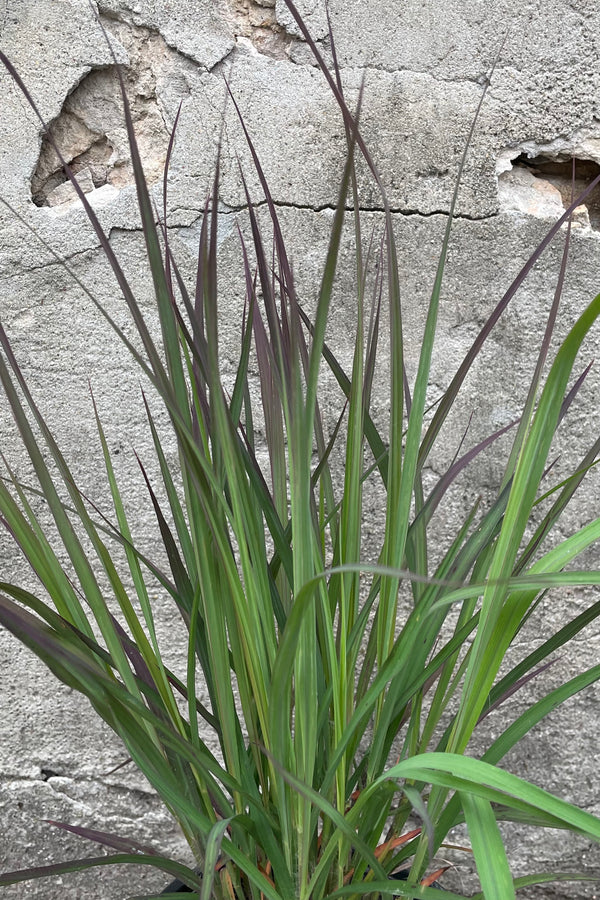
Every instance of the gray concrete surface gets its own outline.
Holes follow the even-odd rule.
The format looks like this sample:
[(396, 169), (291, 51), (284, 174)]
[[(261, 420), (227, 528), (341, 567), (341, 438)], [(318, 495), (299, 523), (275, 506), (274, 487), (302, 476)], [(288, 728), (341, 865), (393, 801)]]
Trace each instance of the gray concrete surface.
[[(585, 177), (600, 170), (600, 7), (589, 0), (407, 0), (400, 5), (376, 0), (330, 0), (331, 17), (347, 96), (354, 101), (366, 72), (363, 131), (386, 185), (397, 231), (410, 371), (415, 370), (427, 302), (460, 156), (489, 66), (502, 48), (466, 167), (440, 316), (440, 340), (433, 362), (431, 398), (442, 389), (489, 312), (567, 201), (570, 157), (585, 161)], [(192, 278), (200, 218), (224, 116), (220, 230), (225, 315), (232, 326), (222, 348), (225, 367), (233, 365), (243, 292), (236, 223), (246, 228), (237, 158), (243, 162), (253, 198), (263, 199), (233, 107), (226, 103), (223, 75), (227, 77), (261, 158), (292, 250), (300, 295), (310, 302), (322, 263), (344, 155), (343, 125), (327, 87), (282, 0), (95, 0), (119, 61), (123, 61), (146, 170), (158, 197), (169, 132), (181, 101), (182, 110), (170, 181), (171, 240), (185, 276)], [(93, 847), (44, 823), (49, 818), (127, 834), (184, 857), (185, 850), (147, 785), (129, 766), (109, 774), (124, 758), (124, 751), (77, 695), (47, 680), (43, 667), (5, 633), (0, 634), (0, 871), (95, 852)], [(136, 499), (141, 489), (131, 448), (150, 459), (136, 372), (90, 301), (51, 255), (5, 207), (0, 206), (0, 318), (85, 491), (100, 499), (99, 452), (86, 381), (90, 376), (142, 542), (152, 542), (153, 511)], [(86, 0), (0, 0), (0, 45), (17, 67), (79, 177), (152, 320), (151, 300), (140, 259), (141, 236), (112, 57)], [(6, 73), (0, 74), (0, 194), (60, 254), (124, 328), (130, 327), (113, 278), (32, 112)], [(427, 478), (441, 472), (453, 457), (459, 425), (473, 413), (473, 437), (507, 423), (517, 414), (533, 356), (531, 348), (552, 298), (561, 255), (560, 242), (549, 250), (497, 329), (470, 377), (444, 448), (431, 457)], [(551, 715), (505, 762), (511, 769), (599, 814), (597, 690), (592, 689)], [(106, 869), (4, 889), (3, 898), (112, 900), (165, 885), (159, 874)], [(594, 198), (576, 215), (569, 273), (558, 329), (563, 334), (600, 286), (600, 203)], [(505, 830), (516, 873), (547, 868), (600, 873), (600, 852), (585, 841), (514, 827)], [(599, 374), (594, 370), (557, 442), (557, 472), (568, 472), (568, 454), (581, 454), (598, 433)], [(457, 485), (438, 527), (441, 540), (464, 500), (497, 486), (502, 474), (497, 454), (478, 460), (468, 481)], [(329, 330), (343, 359), (350, 361), (353, 349), (349, 254), (345, 254)], [(599, 660), (598, 628), (582, 635), (547, 673), (544, 686), (555, 685)], [(524, 642), (551, 630), (591, 599), (582, 592), (566, 592), (548, 599)], [(598, 513), (599, 483), (593, 475), (564, 524), (565, 532)], [(327, 59), (332, 57), (321, 0), (300, 0), (299, 6)], [(596, 897), (600, 887), (586, 884), (542, 888), (525, 896), (558, 900)], [(5, 408), (0, 404), (3, 449), (23, 477), (28, 472)], [(5, 534), (0, 536), (1, 577), (30, 581)], [(381, 202), (364, 172), (360, 180), (366, 227), (381, 220)], [(165, 608), (160, 621), (173, 665), (177, 665), (176, 616)], [(457, 856), (454, 885), (469, 888), (468, 859)], [(598, 354), (598, 330), (594, 332), (579, 366)], [(374, 414), (384, 420), (388, 399), (379, 392)], [(490, 716), (481, 743), (497, 732), (499, 719)], [(546, 159), (537, 169), (526, 165), (525, 157)], [(584, 562), (597, 567), (598, 553), (592, 549)], [(518, 696), (510, 706), (511, 716), (523, 711)], [(376, 517), (376, 500), (364, 515)]]

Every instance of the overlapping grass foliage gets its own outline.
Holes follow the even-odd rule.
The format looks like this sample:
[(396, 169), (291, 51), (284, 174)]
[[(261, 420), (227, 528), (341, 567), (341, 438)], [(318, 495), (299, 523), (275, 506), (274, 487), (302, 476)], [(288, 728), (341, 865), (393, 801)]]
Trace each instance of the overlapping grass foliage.
[[(393, 224), (382, 183), (343, 92), (337, 67), (330, 74), (291, 0), (286, 0), (327, 79), (344, 119), (348, 151), (313, 318), (302, 308), (279, 219), (250, 134), (246, 135), (268, 209), (270, 238), (264, 237), (248, 191), (249, 243), (240, 237), (239, 261), (245, 275), (246, 304), (235, 384), (226, 392), (219, 367), (218, 165), (201, 226), (196, 284), (185, 284), (168, 244), (167, 201), (160, 225), (144, 179), (125, 91), (123, 99), (151, 279), (161, 326), (160, 340), (153, 334), (86, 197), (72, 180), (120, 286), (140, 340), (135, 345), (108, 319), (166, 408), (179, 453), (170, 465), (148, 404), (147, 413), (162, 482), (159, 493), (147, 482), (167, 571), (136, 549), (136, 523), (127, 517), (98, 413), (97, 424), (111, 494), (102, 509), (112, 527), (84, 499), (28, 387), (2, 327), (0, 379), (53, 524), (50, 532), (35, 513), (31, 492), (7, 471), (0, 485), (1, 520), (39, 576), (39, 595), (7, 582), (0, 584), (0, 622), (37, 654), (62, 681), (86, 695), (99, 715), (111, 726), (180, 825), (203, 875), (119, 836), (70, 828), (118, 852), (0, 876), (0, 885), (96, 865), (130, 863), (154, 865), (180, 878), (202, 897), (281, 900), (394, 895), (428, 898), (457, 897), (429, 886), (441, 874), (434, 858), (451, 827), (466, 820), (483, 895), (488, 900), (509, 900), (519, 886), (548, 881), (549, 872), (513, 880), (497, 823), (499, 818), (568, 830), (600, 840), (599, 820), (495, 766), (548, 711), (600, 677), (596, 665), (536, 702), (504, 730), (479, 760), (463, 754), (482, 715), (528, 681), (558, 649), (600, 614), (597, 601), (499, 678), (500, 668), (526, 618), (549, 588), (600, 583), (600, 571), (578, 571), (572, 564), (600, 535), (600, 518), (544, 551), (544, 543), (600, 450), (597, 442), (555, 491), (551, 507), (535, 525), (532, 518), (554, 435), (583, 379), (568, 390), (575, 357), (600, 311), (600, 295), (582, 312), (552, 360), (547, 360), (566, 265), (568, 234), (562, 227), (581, 198), (555, 224), (499, 302), (427, 421), (427, 390), (455, 193), (430, 302), (416, 377), (410, 387), (405, 372), (401, 296)], [(463, 453), (427, 495), (421, 476), (468, 372), (496, 322), (547, 245), (558, 233), (566, 240), (563, 269), (539, 352), (538, 361), (497, 496), (484, 508), (467, 508), (448, 547), (430, 552), (431, 519), (452, 482), (497, 435)], [(324, 340), (344, 227), (355, 229), (355, 279), (356, 348), (348, 373)], [(150, 597), (157, 582), (180, 612), (187, 632), (187, 671), (171, 673), (163, 661)], [(385, 212), (382, 239), (363, 240), (354, 162), (361, 154), (379, 187)], [(361, 561), (363, 500), (375, 477), (386, 492), (385, 522), (376, 563)], [(379, 431), (370, 414), (379, 333), (390, 323), (389, 428)], [(335, 377), (346, 400), (332, 435), (326, 435), (318, 407), (323, 368)], [(257, 460), (253, 421), (264, 414), (268, 471)], [(249, 367), (252, 358), (258, 368), (262, 409), (253, 411)], [(53, 548), (58, 536), (70, 563), (65, 570)], [(411, 609), (399, 616), (399, 596), (408, 587)], [(3, 61), (35, 110), (35, 105), (10, 62)], [(337, 452), (345, 457), (341, 478), (331, 462)], [(399, 867), (410, 870), (406, 881), (388, 880)], [(201, 682), (211, 700), (203, 706), (195, 691)], [(373, 268), (379, 271), (373, 294), (366, 294)], [(208, 735), (220, 742), (220, 758), (210, 751)], [(423, 827), (410, 825), (414, 810)]]

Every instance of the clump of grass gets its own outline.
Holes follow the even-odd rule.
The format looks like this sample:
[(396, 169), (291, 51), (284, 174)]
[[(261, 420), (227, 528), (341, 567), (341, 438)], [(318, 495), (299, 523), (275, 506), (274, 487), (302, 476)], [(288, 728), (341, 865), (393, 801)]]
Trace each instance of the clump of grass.
[[(548, 711), (600, 677), (597, 665), (545, 695), (504, 728), (480, 759), (465, 754), (481, 717), (542, 671), (553, 654), (600, 614), (597, 601), (499, 677), (499, 672), (525, 621), (544, 593), (555, 586), (600, 584), (600, 572), (568, 568), (600, 535), (598, 518), (545, 551), (543, 546), (598, 454), (598, 441), (554, 492), (551, 506), (535, 525), (533, 517), (555, 432), (583, 381), (568, 387), (576, 355), (600, 312), (600, 295), (590, 302), (546, 366), (566, 266), (569, 231), (557, 290), (520, 420), (461, 454), (427, 494), (422, 473), (482, 345), (537, 260), (584, 197), (577, 198), (531, 256), (478, 335), (428, 419), (426, 401), (442, 284), (460, 172), (433, 285), (416, 376), (410, 386), (405, 370), (399, 275), (393, 222), (382, 181), (342, 91), (339, 69), (329, 72), (294, 5), (286, 0), (338, 102), (346, 131), (347, 154), (313, 317), (302, 306), (279, 217), (251, 137), (240, 117), (268, 209), (270, 237), (266, 238), (246, 187), (249, 241), (240, 234), (239, 260), (246, 282), (245, 312), (233, 389), (225, 390), (219, 364), (219, 163), (201, 223), (196, 284), (187, 285), (168, 244), (166, 171), (162, 223), (155, 212), (144, 178), (125, 90), (123, 100), (146, 249), (162, 332), (157, 340), (87, 199), (65, 166), (121, 288), (142, 350), (104, 313), (164, 405), (179, 453), (170, 463), (149, 405), (145, 404), (162, 484), (159, 493), (143, 471), (168, 572), (138, 549), (114, 471), (100, 416), (94, 407), (113, 508), (109, 524), (84, 498), (25, 381), (5, 330), (0, 326), (0, 379), (37, 479), (28, 489), (8, 472), (0, 484), (0, 516), (40, 580), (39, 595), (12, 583), (0, 583), (0, 622), (36, 653), (59, 679), (87, 696), (95, 710), (113, 729), (179, 824), (197, 863), (199, 873), (129, 840), (55, 822), (118, 852), (0, 876), (0, 885), (112, 863), (149, 864), (176, 876), (202, 899), (277, 900), (372, 896), (458, 897), (430, 886), (444, 872), (433, 860), (451, 828), (466, 821), (484, 898), (510, 900), (518, 887), (560, 877), (544, 873), (513, 880), (497, 822), (504, 819), (569, 830), (600, 840), (600, 820), (497, 767), (505, 755)], [(431, 519), (455, 479), (505, 431), (513, 436), (503, 481), (488, 508), (467, 508), (447, 547), (432, 546)], [(356, 336), (351, 370), (346, 372), (325, 339), (345, 220), (354, 225)], [(150, 589), (156, 583), (169, 595), (185, 622), (187, 667), (182, 673), (168, 670), (156, 632)], [(361, 154), (379, 188), (384, 211), (382, 234), (367, 242), (363, 237), (354, 158)], [(382, 432), (371, 416), (371, 396), (385, 306), (390, 319), (389, 426)], [(384, 521), (376, 562), (364, 563), (362, 508), (375, 476), (385, 495)], [(324, 367), (337, 382), (344, 398), (336, 427), (328, 438), (320, 415), (319, 392)], [(42, 495), (53, 516), (52, 530), (42, 524), (30, 501), (30, 490)], [(267, 471), (257, 456), (253, 423), (264, 413)], [(262, 391), (257, 410), (250, 387), (249, 361), (254, 358)], [(37, 113), (34, 102), (9, 60), (1, 59)], [(53, 548), (57, 537), (69, 558), (68, 572)], [(399, 597), (408, 589), (409, 611), (399, 616)], [(331, 462), (336, 452), (345, 460), (341, 476)], [(205, 706), (196, 694), (200, 680), (210, 699)], [(211, 752), (209, 736), (219, 741), (220, 757)], [(389, 879), (401, 869), (407, 880)], [(409, 824), (415, 812), (423, 827)]]

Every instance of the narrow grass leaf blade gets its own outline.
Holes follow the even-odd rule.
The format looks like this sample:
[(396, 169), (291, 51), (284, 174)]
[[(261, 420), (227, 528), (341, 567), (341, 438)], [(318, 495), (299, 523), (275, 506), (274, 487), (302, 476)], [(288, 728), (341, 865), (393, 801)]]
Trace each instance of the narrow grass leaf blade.
[(474, 856), (485, 900), (515, 900), (515, 891), (506, 853), (500, 832), (490, 803), (483, 798), (461, 792), (460, 797), (468, 829)]
[(369, 898), (376, 896), (394, 896), (412, 898), (416, 900), (470, 900), (466, 896), (444, 890), (437, 887), (428, 887), (420, 884), (410, 883), (390, 879), (386, 881), (378, 880), (366, 881), (362, 883), (353, 883), (337, 890), (327, 895), (323, 900), (333, 900), (338, 897), (369, 895)]
[(178, 878), (195, 889), (201, 889), (201, 880), (193, 870), (168, 858), (160, 856), (137, 854), (115, 854), (107, 856), (84, 858), (46, 866), (36, 867), (0, 874), (0, 886), (6, 886), (30, 880), (82, 871), (92, 868), (125, 864), (152, 866)]
[(44, 820), (49, 824), (61, 829), (72, 833), (91, 841), (93, 841), (123, 852), (130, 852), (142, 853), (148, 855), (159, 856), (159, 853), (154, 848), (142, 844), (135, 840), (118, 835), (112, 834), (78, 826), (74, 826), (67, 823), (51, 820)]
[(450, 753), (427, 753), (405, 760), (390, 768), (382, 778), (410, 778), (470, 793), (501, 804), (525, 810), (539, 811), (553, 817), (556, 822), (600, 841), (600, 821), (597, 817), (566, 802), (510, 773), (477, 759)]
[[(490, 583), (484, 592), (480, 623), (466, 674), (462, 698), (450, 749), (462, 752), (484, 707), (486, 697), (492, 685), (506, 649), (522, 617), (522, 605), (516, 596), (505, 601), (505, 590), (494, 583), (509, 576), (513, 569), (521, 540), (533, 506), (560, 412), (560, 408), (574, 360), (584, 339), (600, 313), (600, 296), (598, 294), (579, 318), (560, 347), (549, 374), (528, 436), (517, 465), (500, 534), (498, 538), (489, 572)], [(497, 627), (502, 618), (502, 628)]]
[(228, 828), (232, 818), (217, 821), (210, 832), (207, 840), (205, 849), (204, 874), (202, 880), (202, 889), (200, 895), (200, 900), (210, 900), (214, 882), (216, 866), (223, 837)]
[[(517, 891), (523, 888), (544, 884), (552, 883), (573, 882), (592, 882), (597, 883), (599, 878), (595, 875), (589, 875), (578, 873), (548, 873), (544, 872), (525, 876), (521, 876), (514, 879), (514, 887)], [(485, 900), (484, 895), (480, 893), (473, 896), (471, 900)]]
[(482, 759), (492, 764), (496, 764), (533, 728), (546, 716), (577, 693), (600, 680), (600, 666), (594, 666), (549, 693), (531, 706), (498, 737), (484, 754)]
[(460, 389), (472, 365), (492, 330), (526, 278), (563, 225), (577, 208), (600, 183), (600, 175), (598, 175), (566, 210), (562, 216), (557, 220), (524, 265), (508, 289), (495, 308), (469, 350), (447, 389), (429, 426), (421, 444), (419, 455), (419, 465), (423, 466)]

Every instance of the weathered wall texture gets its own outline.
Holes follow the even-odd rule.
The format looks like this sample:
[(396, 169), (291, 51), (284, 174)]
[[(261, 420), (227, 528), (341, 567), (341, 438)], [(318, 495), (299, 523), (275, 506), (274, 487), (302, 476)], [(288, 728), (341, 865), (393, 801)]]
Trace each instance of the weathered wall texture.
[[(413, 336), (408, 362), (414, 369), (428, 297), (459, 159), (486, 75), (510, 25), (469, 156), (458, 211), (441, 314), (431, 396), (442, 387), (505, 288), (567, 202), (572, 157), (584, 161), (578, 171), (586, 179), (600, 171), (600, 6), (591, 0), (329, 0), (337, 51), (349, 95), (354, 97), (366, 71), (363, 130), (386, 184), (397, 230), (407, 335)], [(208, 188), (224, 115), (220, 229), (227, 317), (237, 326), (243, 294), (235, 225), (245, 203), (235, 159), (249, 160), (242, 133), (224, 90), (225, 73), (253, 136), (292, 245), (301, 296), (311, 299), (324, 252), (344, 151), (343, 123), (282, 0), (94, 0), (126, 76), (148, 178), (159, 179), (177, 106), (183, 102), (170, 183), (170, 221), (173, 247), (186, 277), (192, 273), (200, 214)], [(28, 652), (0, 633), (0, 871), (95, 852), (85, 842), (43, 824), (46, 817), (130, 835), (176, 854), (179, 839), (144, 782), (129, 766), (110, 773), (125, 757), (117, 741), (95, 719), (82, 698), (53, 684)], [(133, 505), (139, 488), (131, 446), (150, 459), (136, 374), (89, 299), (15, 216), (0, 205), (0, 317), (87, 493), (100, 497), (97, 445), (87, 386), (89, 376)], [(87, 0), (0, 0), (1, 44), (20, 72), (75, 171), (141, 297), (151, 296), (140, 263), (141, 237), (113, 62)], [(124, 306), (81, 208), (34, 116), (5, 72), (0, 75), (0, 190), (3, 197), (72, 267), (124, 329), (130, 328)], [(551, 301), (562, 249), (559, 241), (545, 256), (497, 329), (459, 404), (465, 421), (472, 411), (474, 436), (513, 419), (533, 357), (531, 342)], [(506, 762), (514, 770), (600, 814), (597, 691), (589, 690), (543, 724)], [(74, 875), (4, 890), (3, 898), (111, 900), (165, 885), (160, 875), (119, 870)], [(559, 330), (563, 332), (600, 287), (600, 198), (578, 211)], [(584, 841), (507, 829), (510, 850), (525, 869), (600, 871), (600, 854)], [(592, 372), (557, 450), (578, 453), (598, 434), (599, 374)], [(599, 659), (598, 630), (583, 635), (544, 677), (555, 685)], [(341, 355), (352, 358), (352, 316), (341, 290), (331, 323)], [(575, 592), (548, 598), (536, 629), (554, 627), (582, 601)], [(485, 458), (455, 500), (497, 485), (501, 472), (493, 458)], [(297, 0), (325, 54), (330, 52), (321, 0)], [(0, 535), (1, 577), (29, 578), (5, 535)], [(597, 513), (598, 479), (590, 478), (570, 525)], [(534, 897), (596, 897), (596, 885), (539, 890)], [(366, 177), (362, 194), (367, 223), (380, 217), (380, 200)], [(160, 622), (175, 664), (178, 654), (174, 613), (165, 608)], [(14, 457), (16, 436), (5, 409), (0, 407), (3, 451)], [(152, 513), (146, 503), (138, 514), (140, 542), (153, 534)], [(443, 470), (455, 451), (455, 431), (447, 450), (431, 459), (431, 473)], [(225, 367), (235, 354), (235, 335), (223, 348)], [(457, 887), (467, 878), (467, 860), (458, 858)], [(257, 179), (246, 164), (251, 194), (261, 200)], [(17, 457), (17, 470), (24, 478), (28, 467)], [(384, 414), (388, 401), (382, 395), (375, 402)], [(593, 336), (587, 358), (594, 356), (598, 335)], [(499, 727), (490, 716), (489, 734)], [(585, 561), (598, 566), (596, 552)]]

